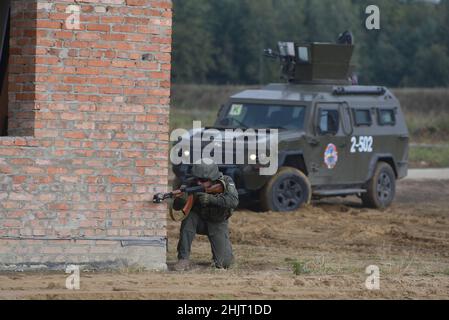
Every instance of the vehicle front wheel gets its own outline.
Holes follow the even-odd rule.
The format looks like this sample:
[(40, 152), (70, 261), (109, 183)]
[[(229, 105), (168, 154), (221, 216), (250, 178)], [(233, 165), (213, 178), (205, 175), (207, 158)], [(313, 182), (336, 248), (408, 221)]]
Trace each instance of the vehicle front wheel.
[(310, 203), (312, 192), (310, 183), (307, 177), (300, 171), (294, 168), (286, 167), (280, 169), (278, 173), (270, 179), (270, 180), (261, 192), (261, 209), (264, 211), (272, 211), (283, 212), (294, 211), (300, 208), (304, 205)]
[(390, 165), (384, 162), (379, 162), (377, 166), (373, 176), (369, 181), (367, 185), (367, 192), (362, 194), (362, 202), (364, 206), (371, 208), (380, 209), (384, 209), (390, 206), (393, 201), (395, 197), (396, 187), (396, 179), (395, 174), (393, 170)]

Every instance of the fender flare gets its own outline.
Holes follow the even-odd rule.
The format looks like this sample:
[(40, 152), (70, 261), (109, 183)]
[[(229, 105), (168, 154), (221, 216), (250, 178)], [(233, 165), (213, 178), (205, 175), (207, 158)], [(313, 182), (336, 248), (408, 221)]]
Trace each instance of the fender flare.
[(377, 154), (373, 156), (370, 162), (368, 170), (368, 174), (366, 179), (365, 182), (369, 181), (373, 176), (378, 162), (383, 161), (391, 165), (393, 170), (395, 174), (395, 177), (398, 178), (397, 164), (393, 155), (389, 153), (385, 154)]
[(301, 150), (297, 150), (295, 151), (284, 151), (279, 153), (279, 160), (278, 164), (279, 168), (280, 168), (286, 165), (285, 164), (287, 158), (292, 156), (295, 157), (301, 157), (303, 161), (304, 165), (304, 168), (306, 172), (302, 172), (307, 176), (309, 171), (305, 162), (304, 156), (304, 152)]

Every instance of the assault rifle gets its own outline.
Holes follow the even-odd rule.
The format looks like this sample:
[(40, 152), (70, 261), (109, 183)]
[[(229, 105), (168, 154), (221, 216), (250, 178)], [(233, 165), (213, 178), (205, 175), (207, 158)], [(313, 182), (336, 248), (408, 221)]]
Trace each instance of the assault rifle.
[(200, 185), (196, 186), (183, 186), (179, 189), (168, 193), (159, 193), (153, 196), (153, 203), (159, 204), (166, 200), (180, 197), (187, 193), (188, 196), (187, 201), (182, 211), (184, 217), (189, 214), (194, 204), (195, 198), (195, 194), (197, 193), (220, 194), (224, 192), (224, 186), (221, 182), (216, 184), (210, 187), (206, 188)]

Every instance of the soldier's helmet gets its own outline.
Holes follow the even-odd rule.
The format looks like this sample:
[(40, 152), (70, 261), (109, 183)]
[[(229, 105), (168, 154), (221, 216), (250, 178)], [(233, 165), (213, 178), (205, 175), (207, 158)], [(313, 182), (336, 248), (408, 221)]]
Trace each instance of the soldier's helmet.
[(208, 164), (202, 163), (200, 164), (194, 164), (192, 168), (192, 175), (197, 178), (200, 179), (208, 179), (212, 181), (214, 181), (218, 180), (221, 176), (217, 165), (213, 163), (214, 164)]

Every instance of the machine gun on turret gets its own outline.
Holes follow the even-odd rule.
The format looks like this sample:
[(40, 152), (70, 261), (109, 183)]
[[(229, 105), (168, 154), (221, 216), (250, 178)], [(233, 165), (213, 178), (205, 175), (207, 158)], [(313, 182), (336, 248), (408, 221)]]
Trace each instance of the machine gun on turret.
[(337, 43), (313, 43), (299, 44), (292, 42), (278, 42), (278, 52), (271, 49), (265, 49), (263, 54), (267, 57), (280, 60), (281, 68), (281, 78), (291, 83), (347, 83), (351, 77), (351, 68), (350, 63), (354, 47), (352, 34), (347, 31), (339, 35)]

